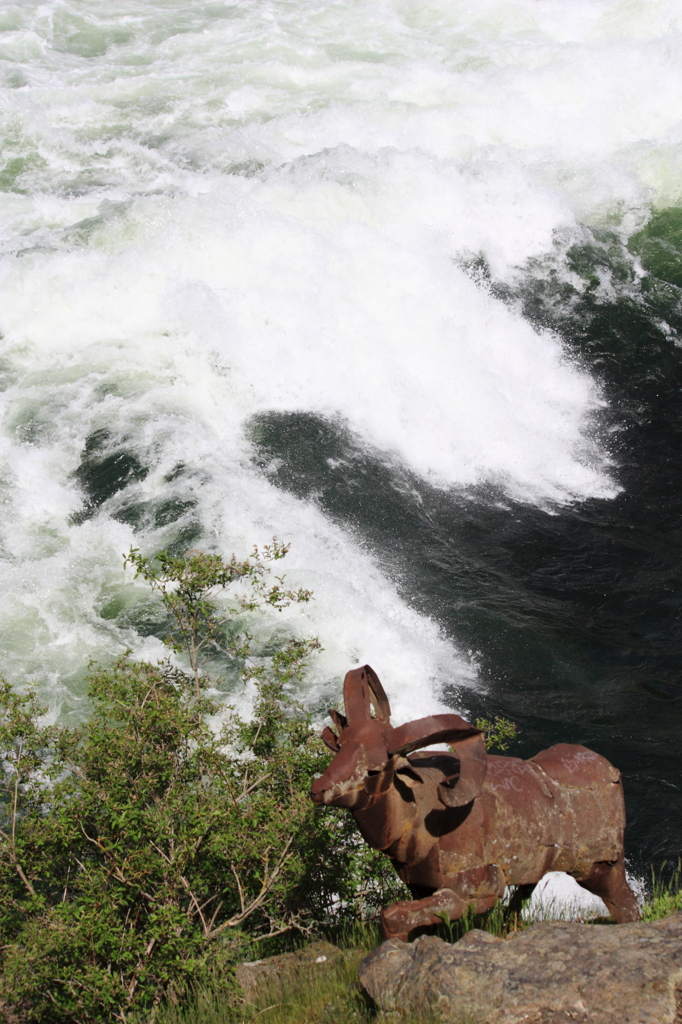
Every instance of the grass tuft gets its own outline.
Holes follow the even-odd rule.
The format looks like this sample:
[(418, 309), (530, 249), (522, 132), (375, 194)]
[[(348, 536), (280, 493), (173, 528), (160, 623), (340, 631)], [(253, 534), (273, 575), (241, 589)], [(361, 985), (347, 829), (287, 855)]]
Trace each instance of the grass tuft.
[(682, 862), (678, 861), (677, 867), (673, 871), (667, 870), (667, 865), (664, 863), (658, 873), (652, 868), (651, 892), (642, 909), (642, 921), (653, 921), (662, 919), (677, 911), (682, 911)]

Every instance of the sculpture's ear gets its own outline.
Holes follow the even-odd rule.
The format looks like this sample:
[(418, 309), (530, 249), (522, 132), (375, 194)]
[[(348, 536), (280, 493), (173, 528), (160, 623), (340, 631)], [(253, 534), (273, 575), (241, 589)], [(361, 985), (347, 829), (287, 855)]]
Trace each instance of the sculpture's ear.
[(329, 749), (336, 753), (340, 748), (337, 736), (334, 733), (331, 728), (327, 726), (324, 729), (321, 735), (322, 740)]
[(390, 707), (385, 693), (376, 673), (369, 666), (365, 665), (346, 674), (343, 688), (344, 700), (348, 722), (354, 724), (371, 717), (371, 707), (374, 706), (377, 718), (382, 721), (388, 722), (390, 717)]
[(343, 714), (332, 708), (329, 712), (330, 717), (331, 717), (339, 732), (346, 728), (348, 723), (347, 718)]
[(390, 754), (404, 755), (418, 748), (437, 743), (452, 744), (459, 761), (459, 773), (453, 775), (438, 787), (439, 798), (448, 807), (462, 806), (473, 800), (482, 787), (487, 771), (487, 756), (483, 733), (455, 714), (442, 714), (416, 720), (392, 730), (389, 739)]
[(371, 702), (374, 707), (377, 718), (388, 723), (390, 719), (390, 705), (382, 685), (377, 675), (369, 665), (364, 667), (367, 677), (367, 682), (370, 692)]
[(366, 668), (362, 667), (348, 672), (344, 678), (343, 691), (344, 701), (347, 719), (350, 725), (356, 725), (371, 716), (369, 690), (367, 682)]
[(459, 760), (459, 773), (445, 780), (438, 787), (438, 795), (444, 805), (448, 807), (459, 807), (470, 803), (479, 793), (484, 783), (487, 771), (487, 754), (483, 734), (478, 733), (456, 742), (453, 746), (454, 752)]

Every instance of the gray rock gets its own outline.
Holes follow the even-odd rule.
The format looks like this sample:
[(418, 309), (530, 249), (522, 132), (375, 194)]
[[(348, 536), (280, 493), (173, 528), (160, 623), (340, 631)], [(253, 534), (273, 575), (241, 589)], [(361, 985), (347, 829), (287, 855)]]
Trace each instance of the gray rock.
[(245, 1000), (250, 1003), (256, 1002), (267, 990), (283, 986), (307, 974), (312, 976), (324, 970), (326, 965), (343, 960), (343, 953), (339, 948), (321, 939), (298, 951), (240, 964), (235, 969), (235, 978), (242, 991)]
[(396, 999), (408, 971), (412, 968), (416, 944), (410, 945), (395, 938), (383, 943), (361, 962), (359, 970), (360, 982), (363, 988), (383, 1012), (392, 1011), (398, 1008)]
[(439, 1018), (452, 1024), (462, 1021), (488, 1024), (682, 1024), (682, 912), (658, 922), (611, 925), (589, 925), (561, 922), (539, 923), (503, 942), (474, 929), (453, 946), (434, 936), (421, 936), (412, 945), (391, 939), (369, 955), (360, 965), (360, 983), (381, 1011)]

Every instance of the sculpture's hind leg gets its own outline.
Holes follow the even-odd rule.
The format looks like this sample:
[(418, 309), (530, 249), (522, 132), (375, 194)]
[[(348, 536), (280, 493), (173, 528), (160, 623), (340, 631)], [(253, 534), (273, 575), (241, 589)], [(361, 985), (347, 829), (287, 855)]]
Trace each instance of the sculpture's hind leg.
[(505, 909), (505, 918), (510, 919), (521, 914), (524, 903), (530, 899), (536, 887), (537, 883), (523, 884), (517, 885)]
[(637, 921), (641, 918), (636, 898), (627, 881), (622, 854), (616, 862), (598, 862), (594, 864), (593, 871), (590, 876), (584, 879), (576, 879), (580, 885), (588, 891), (600, 897), (606, 905), (611, 915), (617, 923), (623, 923)]

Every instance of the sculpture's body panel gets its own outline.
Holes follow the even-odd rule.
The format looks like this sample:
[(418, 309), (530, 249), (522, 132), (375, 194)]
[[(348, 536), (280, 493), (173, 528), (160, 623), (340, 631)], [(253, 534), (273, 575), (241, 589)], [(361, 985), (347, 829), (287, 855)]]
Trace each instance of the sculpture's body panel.
[[(425, 793), (423, 808), (415, 802), (409, 809), (411, 828), (384, 850), (393, 859), (409, 866), (400, 874), (406, 882), (421, 886), (452, 887), (456, 875), (484, 864), (499, 866), (506, 885), (531, 884), (548, 871), (559, 870), (583, 876), (595, 861), (615, 861), (622, 847), (625, 818), (620, 775), (605, 759), (585, 748), (573, 747), (562, 750), (566, 758), (578, 755), (577, 770), (567, 778), (547, 762), (545, 771), (535, 761), (489, 755), (487, 776), (478, 797), (465, 808), (426, 809), (432, 806), (431, 793)], [(416, 768), (432, 755), (419, 751), (408, 758)], [(375, 810), (383, 816), (387, 811), (387, 804)], [(364, 811), (367, 819), (375, 809)]]
[[(508, 885), (533, 886), (547, 871), (562, 870), (572, 874), (581, 885), (603, 898), (616, 920), (638, 920), (638, 907), (625, 878), (623, 858), (624, 805), (620, 774), (606, 759), (582, 746), (559, 744), (526, 761), (516, 758), (487, 755), (481, 732), (454, 714), (433, 716), (393, 729), (390, 725), (390, 707), (377, 677), (368, 666), (348, 674), (343, 688), (348, 718), (332, 712), (340, 736), (327, 729), (322, 736), (336, 755), (324, 775), (313, 784), (311, 795), (316, 802), (345, 806), (353, 813), (364, 840), (390, 857), (400, 877), (420, 899), (387, 907), (382, 916), (384, 934), (406, 937), (411, 929), (436, 922), (443, 912), (456, 919), (471, 905), (477, 913), (489, 908)], [(451, 743), (453, 752), (417, 750), (419, 746), (445, 741)]]

